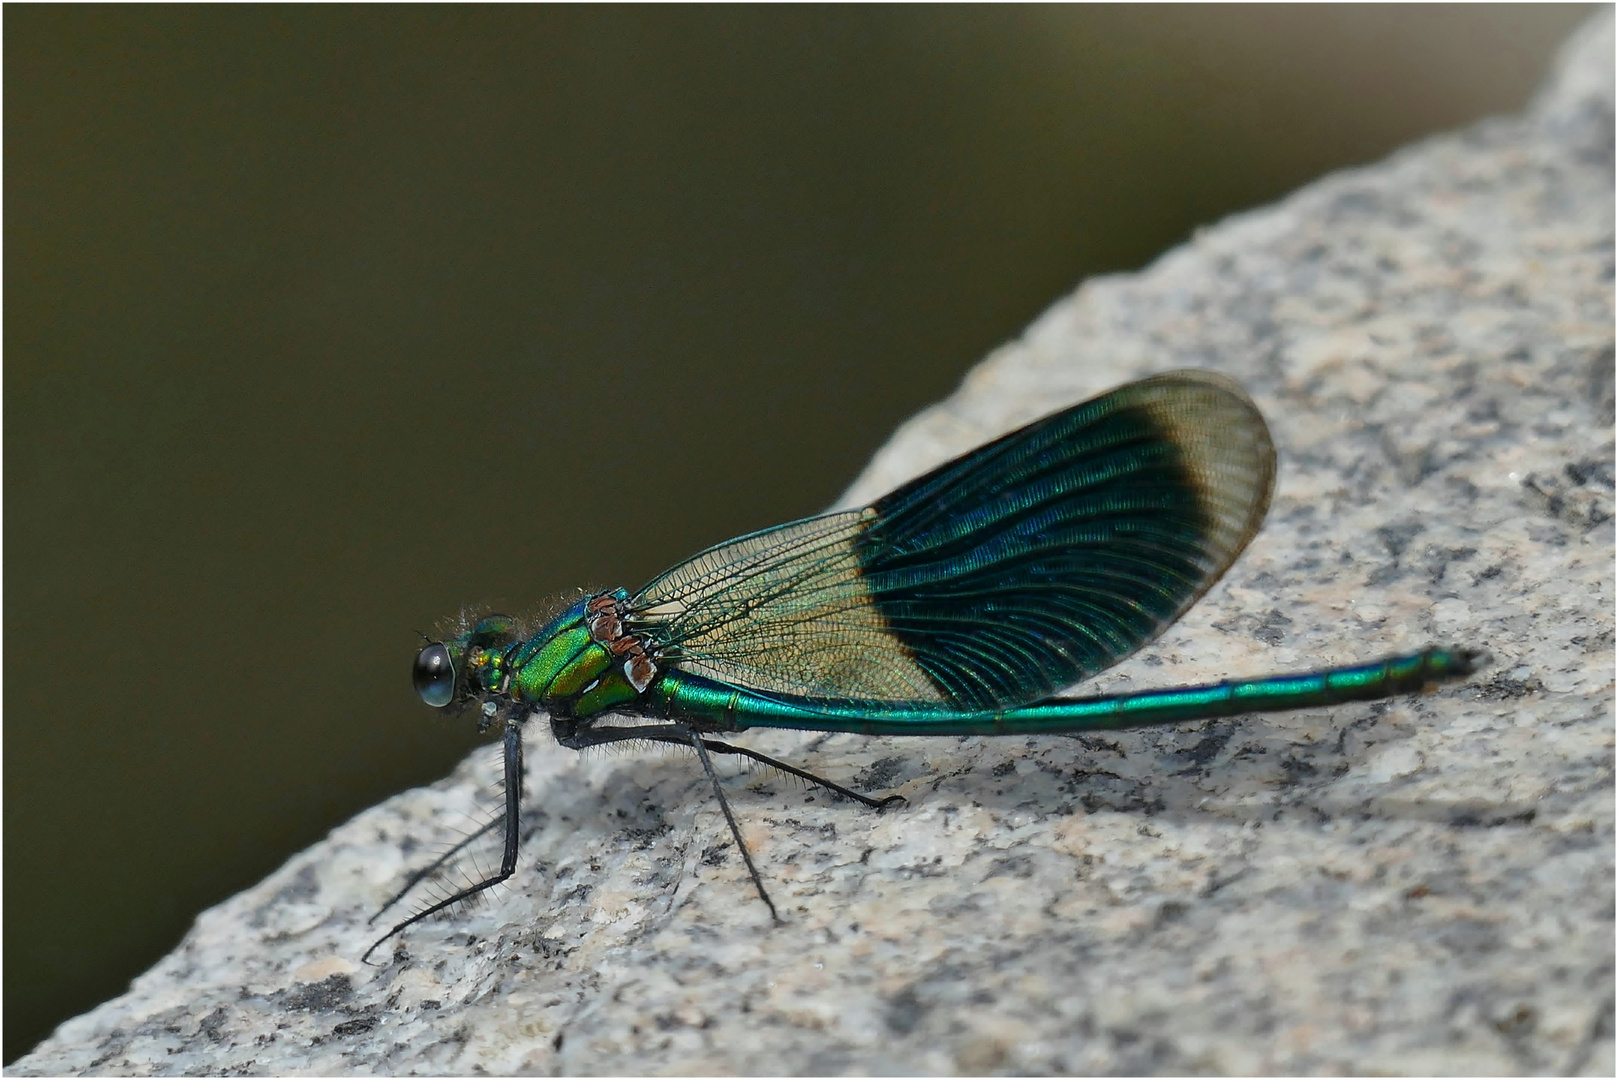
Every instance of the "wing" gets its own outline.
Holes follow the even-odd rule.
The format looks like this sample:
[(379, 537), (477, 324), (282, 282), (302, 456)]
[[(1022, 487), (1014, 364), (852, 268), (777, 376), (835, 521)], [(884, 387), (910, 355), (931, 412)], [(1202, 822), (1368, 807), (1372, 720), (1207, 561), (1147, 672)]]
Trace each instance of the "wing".
[(629, 601), (628, 619), (638, 632), (650, 636), (659, 660), (685, 671), (756, 690), (798, 696), (946, 703), (946, 698), (887, 625), (870, 592), (861, 568), (859, 542), (876, 517), (870, 508), (789, 523), (716, 546), (662, 575)]
[(1158, 636), (1225, 573), (1262, 523), (1274, 484), (1274, 452), (1264, 420), (1238, 385), (1211, 373), (1184, 370), (1133, 383), (1030, 424), (911, 481), (864, 509), (798, 521), (718, 545), (657, 578), (630, 601), (631, 616), (667, 664), (709, 678), (767, 693), (985, 711), (1032, 702), (1107, 668)]

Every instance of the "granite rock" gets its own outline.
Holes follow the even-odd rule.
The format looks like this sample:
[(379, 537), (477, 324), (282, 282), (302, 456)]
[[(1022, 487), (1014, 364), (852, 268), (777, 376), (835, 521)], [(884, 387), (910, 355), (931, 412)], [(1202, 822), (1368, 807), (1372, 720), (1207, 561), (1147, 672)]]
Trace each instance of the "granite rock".
[(971, 373), (957, 394), (905, 425), (843, 500), (855, 504), (1015, 424), (1135, 377), (1178, 367), (1213, 367), (1242, 381), (1271, 421), (1282, 465), (1270, 522), (1223, 582), (1154, 646), (1097, 681), (1096, 690), (1159, 686), (1351, 661), (1436, 641), (1487, 646), (1495, 662), (1481, 677), (1426, 697), (1082, 738), (901, 740), (769, 733), (747, 741), (827, 774), (906, 795), (907, 807), (867, 814), (762, 773), (734, 782), (734, 804), (788, 924), (770, 927), (694, 763), (678, 754), (572, 755), (531, 732), (524, 857), (512, 885), (478, 910), (411, 929), (378, 968), (357, 963), (376, 931), (364, 922), (403, 876), (486, 807), (495, 759), (484, 749), (446, 780), (363, 812), (257, 886), (202, 914), (180, 946), (117, 999), (64, 1024), (10, 1073), (1281, 1073), (1611, 1074), (1614, 1069), (1613, 31), (1610, 10), (1582, 29), (1530, 111), (1431, 139), (1206, 230), (1141, 273), (1089, 281)]

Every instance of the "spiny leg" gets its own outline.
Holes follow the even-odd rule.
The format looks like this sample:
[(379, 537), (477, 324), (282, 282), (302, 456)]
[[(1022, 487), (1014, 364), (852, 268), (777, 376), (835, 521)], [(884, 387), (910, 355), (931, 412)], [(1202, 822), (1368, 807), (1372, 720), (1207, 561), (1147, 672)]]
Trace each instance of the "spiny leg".
[(695, 749), (715, 792), (724, 815), (760, 897), (764, 901), (776, 923), (783, 923), (763, 884), (711, 762), (709, 751), (747, 757), (843, 795), (876, 809), (904, 801), (902, 796), (896, 795), (875, 799), (758, 752), (718, 741), (703, 739), (700, 734), (683, 724), (656, 724), (627, 727), (607, 727), (577, 730), (559, 738), (561, 745), (577, 750), (608, 744), (642, 740), (675, 745), (688, 745)]
[(695, 749), (706, 774), (710, 780), (724, 816), (758, 893), (770, 912), (773, 920), (778, 926), (784, 923), (766, 891), (728, 802), (719, 779), (712, 765), (705, 742), (694, 730), (690, 735), (690, 743)]
[[(661, 723), (628, 727), (604, 727), (578, 731), (558, 740), (561, 745), (575, 750), (621, 742), (646, 741), (682, 746), (693, 745), (691, 741), (698, 734), (684, 724)], [(746, 757), (858, 802), (873, 809), (880, 809), (905, 801), (903, 796), (895, 794), (878, 799), (863, 794), (790, 764), (753, 750), (711, 739), (702, 739), (703, 746), (712, 753), (729, 754)]]
[[(643, 740), (681, 746), (694, 745), (691, 740), (700, 736), (685, 724), (663, 724), (626, 727), (603, 727), (574, 732), (558, 740), (562, 746), (577, 750), (620, 742)], [(703, 746), (712, 753), (728, 754), (746, 757), (878, 810), (905, 801), (904, 797), (896, 794), (877, 799), (863, 794), (790, 764), (753, 750), (711, 739), (702, 739)]]
[(802, 769), (750, 749), (714, 740), (703, 739), (703, 744), (710, 752), (732, 754), (746, 757), (804, 780), (810, 783), (859, 802), (870, 808), (880, 810), (892, 805), (906, 801), (902, 795), (894, 794), (878, 799), (860, 793)]
[(372, 924), (405, 896), (418, 884), (438, 871), (472, 843), (504, 823), (503, 813), (457, 843), (431, 864), (410, 874), (404, 885), (383, 904), (367, 921), (367, 925)]
[(504, 731), (505, 833), (504, 851), (500, 871), (432, 905), (399, 923), (371, 945), (362, 956), (362, 963), (368, 963), (370, 955), (382, 944), (410, 926), (507, 880), (514, 872), (518, 856), (520, 836), (520, 807), (523, 784), (522, 731), (521, 720), (508, 717)]

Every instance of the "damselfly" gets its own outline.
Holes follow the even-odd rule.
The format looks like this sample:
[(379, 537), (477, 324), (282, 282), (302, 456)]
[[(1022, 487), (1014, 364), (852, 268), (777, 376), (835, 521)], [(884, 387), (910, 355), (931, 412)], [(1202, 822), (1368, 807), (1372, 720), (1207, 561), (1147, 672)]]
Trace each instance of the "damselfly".
[(1483, 658), (1478, 651), (1434, 647), (1357, 666), (1087, 698), (1057, 698), (1058, 691), (1107, 669), (1159, 636), (1222, 576), (1259, 529), (1271, 500), (1276, 457), (1265, 421), (1247, 395), (1227, 377), (1183, 370), (1148, 378), (1047, 416), (934, 469), (863, 508), (800, 520), (719, 544), (678, 565), (634, 593), (621, 589), (584, 596), (533, 633), (508, 616), (491, 616), (421, 650), (414, 663), (414, 687), (431, 707), (476, 708), (481, 724), (503, 732), (505, 796), (501, 868), (397, 924), (365, 954), (413, 924), (509, 879), (518, 859), (523, 724), (544, 716), (561, 746), (577, 749), (639, 739), (691, 748), (706, 773), (759, 896), (780, 921), (713, 768), (711, 754), (738, 754), (877, 809), (900, 797), (874, 798), (714, 735), (767, 727), (882, 735), (1041, 735), (1150, 725), (1390, 697), (1468, 675)]

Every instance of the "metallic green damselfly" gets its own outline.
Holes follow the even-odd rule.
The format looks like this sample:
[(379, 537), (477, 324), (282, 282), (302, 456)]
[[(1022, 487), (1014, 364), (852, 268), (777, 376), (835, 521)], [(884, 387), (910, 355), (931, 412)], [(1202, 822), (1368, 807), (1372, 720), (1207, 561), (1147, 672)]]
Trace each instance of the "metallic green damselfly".
[[(800, 520), (719, 544), (666, 572), (634, 594), (622, 589), (585, 595), (536, 631), (507, 616), (489, 616), (419, 651), (413, 683), (427, 705), (449, 709), (476, 707), (482, 725), (503, 731), (505, 798), (501, 868), (397, 924), (365, 954), (420, 920), (482, 893), (513, 875), (518, 857), (523, 724), (546, 716), (558, 744), (573, 749), (637, 740), (688, 746), (701, 762), (760, 898), (780, 921), (712, 766), (712, 754), (738, 755), (768, 765), (874, 808), (901, 798), (874, 798), (744, 747), (708, 737), (764, 727), (886, 735), (1018, 735), (1067, 734), (1387, 698), (1469, 675), (1482, 658), (1480, 651), (1436, 647), (1356, 666), (1088, 698), (1057, 698), (1057, 692), (1110, 667), (1158, 637), (1223, 575), (1259, 529), (1271, 501), (1276, 455), (1263, 416), (1236, 383), (1210, 372), (1180, 371), (1144, 379), (1045, 417), (934, 469), (863, 508)], [(407, 882), (406, 890), (455, 854), (455, 850)]]

